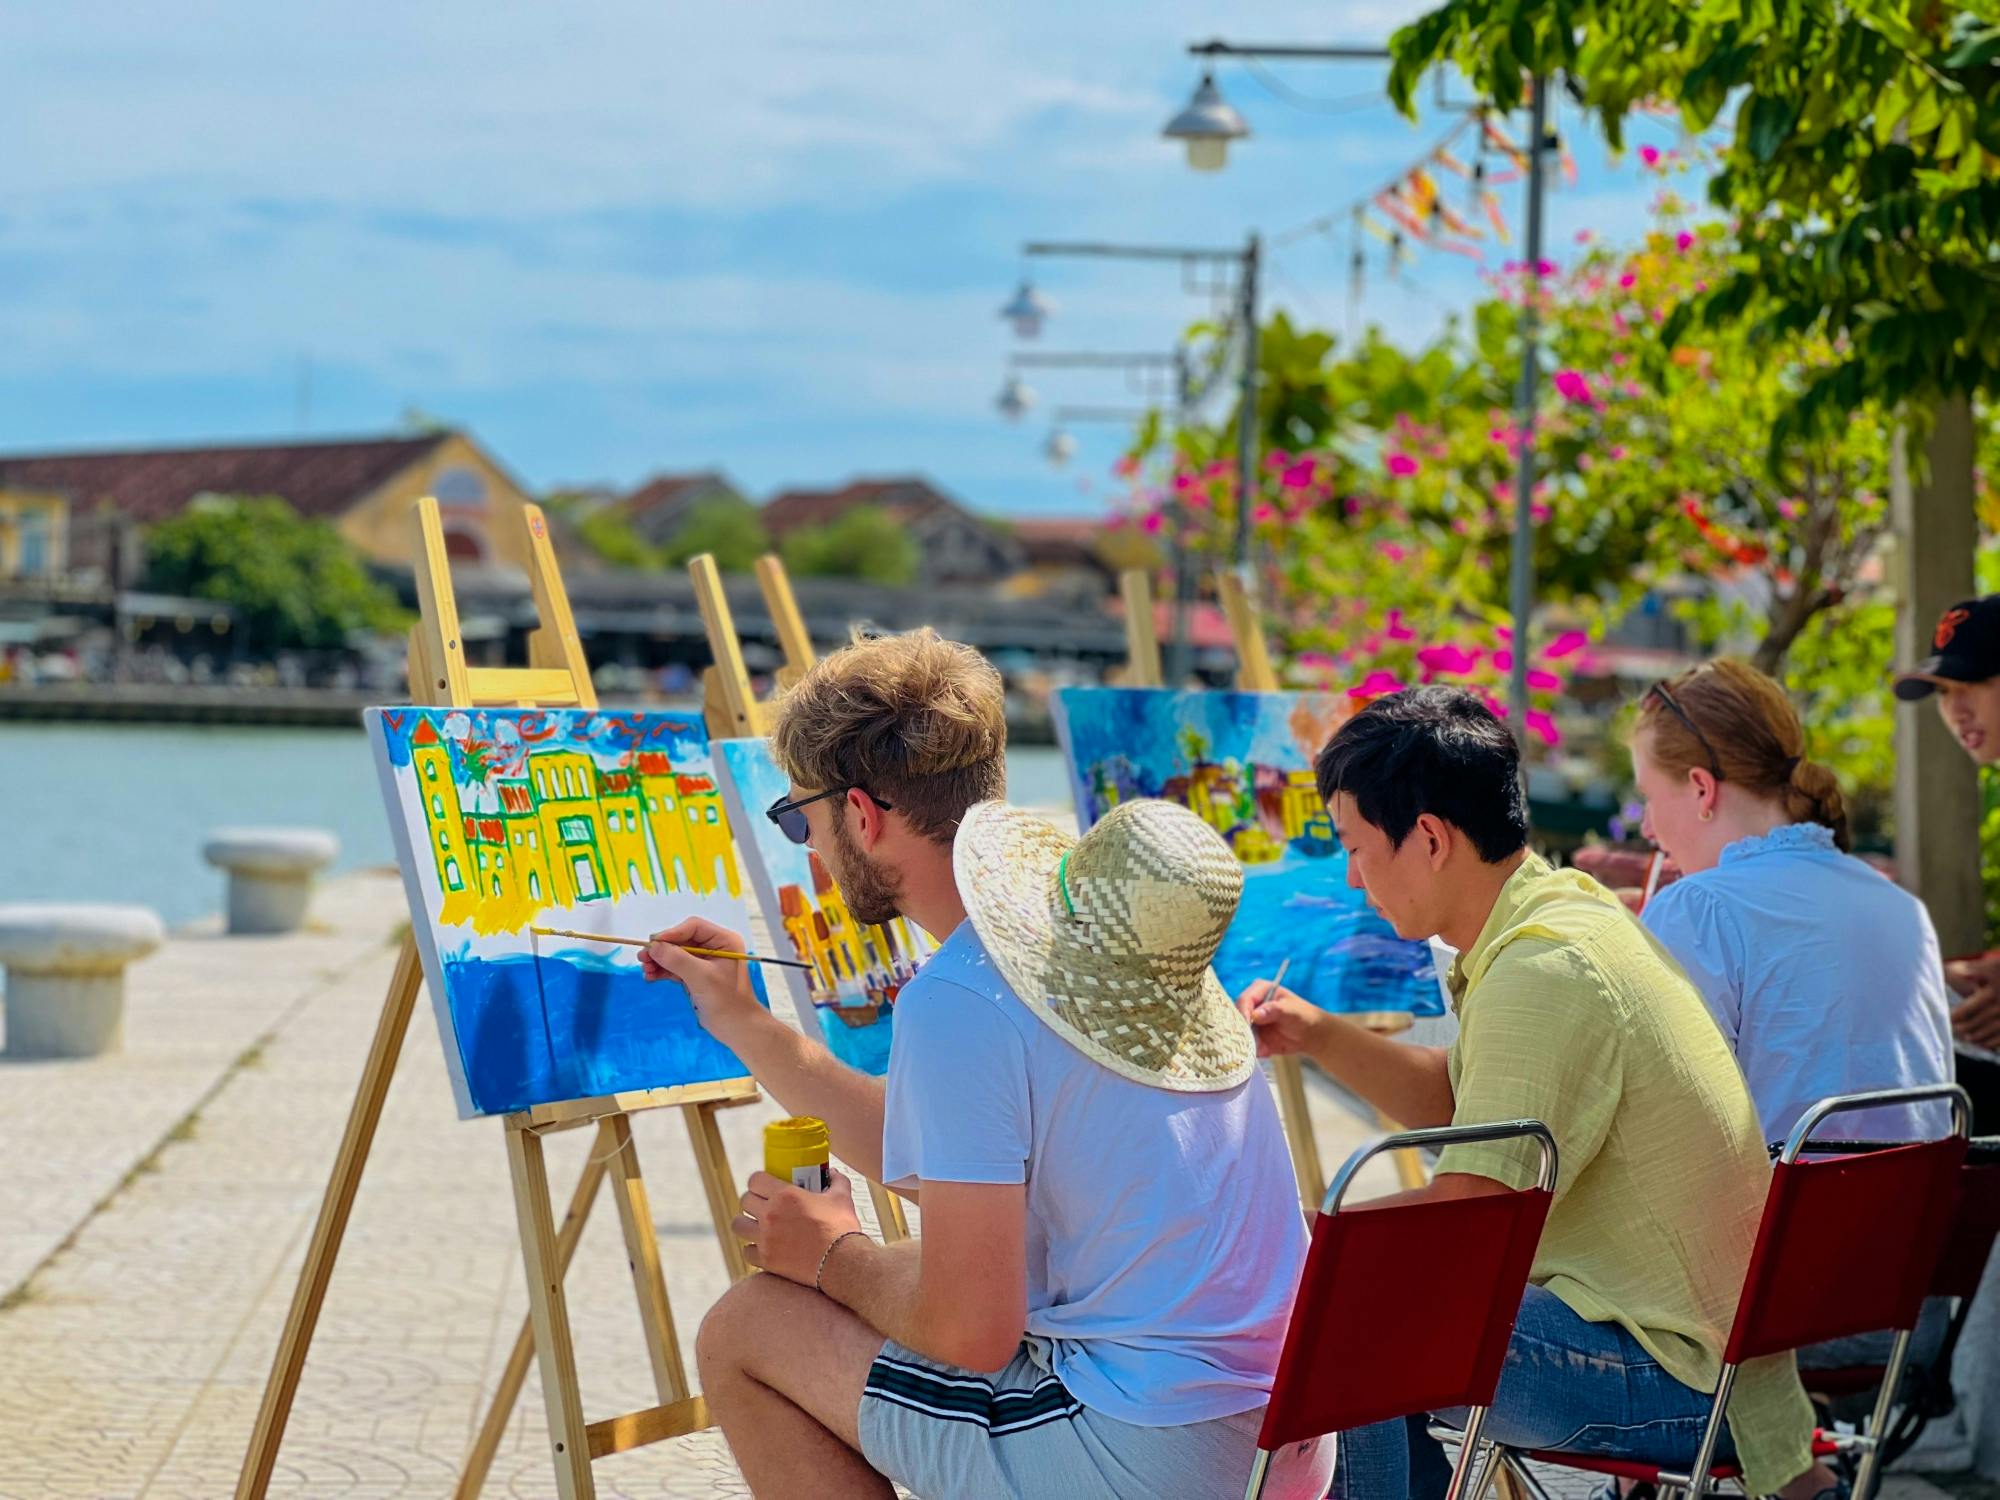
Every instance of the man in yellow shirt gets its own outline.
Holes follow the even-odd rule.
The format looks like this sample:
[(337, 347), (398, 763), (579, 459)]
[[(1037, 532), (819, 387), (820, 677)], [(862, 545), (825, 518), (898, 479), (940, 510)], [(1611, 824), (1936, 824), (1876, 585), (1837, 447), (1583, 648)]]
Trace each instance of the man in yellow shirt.
[[(1460, 952), (1449, 981), (1460, 1034), (1448, 1050), (1389, 1041), (1261, 982), (1239, 999), (1265, 1054), (1304, 1052), (1344, 1084), (1411, 1128), (1532, 1117), (1546, 1122), (1559, 1145), (1559, 1181), (1485, 1435), (1500, 1442), (1686, 1465), (1697, 1448), (1770, 1178), (1766, 1149), (1746, 1086), (1699, 993), (1611, 893), (1582, 873), (1556, 870), (1530, 851), (1516, 745), (1503, 724), (1469, 692), (1419, 687), (1374, 702), (1343, 726), (1317, 759), (1317, 779), (1349, 861), (1349, 880), (1404, 938), (1440, 937)], [(1745, 1365), (1730, 1407), (1730, 1431), (1749, 1494), (1804, 1500), (1838, 1491), (1835, 1476), (1810, 1455), (1813, 1415), (1789, 1354)], [(1335, 1500), (1428, 1500), (1444, 1494), (1448, 1470), (1420, 1420), (1386, 1422), (1342, 1434)], [(1536, 1151), (1526, 1142), (1449, 1147), (1431, 1185), (1381, 1203), (1484, 1195), (1533, 1183)]]

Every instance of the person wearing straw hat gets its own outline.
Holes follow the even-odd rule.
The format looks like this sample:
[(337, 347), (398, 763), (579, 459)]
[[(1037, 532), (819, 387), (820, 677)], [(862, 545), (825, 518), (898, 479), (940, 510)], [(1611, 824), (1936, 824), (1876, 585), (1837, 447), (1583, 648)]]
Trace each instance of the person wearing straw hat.
[[(702, 1323), (696, 1350), (704, 1394), (756, 1496), (890, 1496), (891, 1481), (928, 1500), (1083, 1500), (1227, 1493), (1246, 1480), (1306, 1245), (1281, 1128), (1246, 1024), (1208, 967), (1241, 894), (1242, 870), (1224, 842), (1188, 810), (1155, 801), (1122, 805), (1079, 840), (1003, 803), (1004, 724), (999, 677), (976, 652), (923, 631), (861, 641), (820, 661), (781, 702), (772, 748), (793, 787), (768, 815), (823, 858), (860, 923), (908, 915), (942, 943), (898, 995), (887, 1084), (848, 1068), (757, 1004), (742, 966), (688, 955), (678, 944), (737, 950), (739, 937), (697, 920), (667, 930), (647, 953), (648, 971), (684, 982), (703, 1022), (789, 1111), (826, 1119), (837, 1156), (921, 1203), (922, 1239), (882, 1247), (860, 1230), (846, 1181), (814, 1194), (756, 1173), (735, 1226), (764, 1271), (729, 1290)], [(1324, 1439), (1284, 1454), (1275, 1493), (1318, 1500), (1330, 1479), (1333, 1443)]]
[[(1505, 725), (1469, 691), (1423, 686), (1376, 699), (1342, 725), (1316, 760), (1317, 783), (1349, 861), (1349, 878), (1404, 939), (1440, 937), (1457, 951), (1448, 984), (1460, 1031), (1449, 1049), (1396, 1043), (1259, 981), (1240, 1000), (1265, 1053), (1299, 1052), (1409, 1128), (1535, 1117), (1549, 1126), (1559, 1149), (1559, 1178), (1484, 1435), (1510, 1445), (1684, 1464), (1694, 1457), (1771, 1174), (1756, 1111), (1735, 1061), (1695, 988), (1610, 891), (1580, 872), (1555, 869), (1530, 850), (1517, 744)], [(1744, 1364), (1727, 1426), (1749, 1493), (1800, 1500), (1839, 1495), (1836, 1477), (1812, 1456), (1813, 1413), (1789, 1355)], [(1443, 1495), (1449, 1469), (1423, 1421), (1395, 1420), (1343, 1432), (1334, 1494), (1342, 1500), (1427, 1500)], [(1515, 1142), (1448, 1147), (1430, 1185), (1382, 1202), (1472, 1197), (1531, 1185), (1535, 1154)]]

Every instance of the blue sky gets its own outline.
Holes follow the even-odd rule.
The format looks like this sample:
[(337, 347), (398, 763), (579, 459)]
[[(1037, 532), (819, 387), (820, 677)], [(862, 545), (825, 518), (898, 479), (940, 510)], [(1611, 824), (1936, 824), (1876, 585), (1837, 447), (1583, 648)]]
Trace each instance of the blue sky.
[[(462, 0), (313, 7), (198, 0), (167, 8), (75, 0), (0, 10), (11, 81), (0, 97), (0, 451), (292, 436), (300, 431), (301, 369), (310, 368), (309, 434), (388, 431), (410, 407), (469, 428), (529, 484), (638, 481), (653, 471), (720, 466), (753, 494), (867, 473), (921, 471), (996, 514), (1092, 514), (1104, 505), (1120, 432), (1079, 426), (1079, 457), (1059, 472), (1040, 456), (1051, 404), (1127, 404), (1116, 375), (1062, 372), (1030, 376), (1045, 405), (1016, 428), (993, 412), (1012, 338), (995, 313), (1021, 275), (1025, 238), (1233, 244), (1339, 209), (1418, 156), (1450, 123), (1440, 114), (1410, 126), (1387, 106), (1306, 108), (1235, 64), (1218, 79), (1257, 132), (1222, 174), (1192, 174), (1157, 132), (1196, 80), (1189, 39), (1374, 43), (1423, 6), (1402, 0), (1296, 4), (1133, 3), (851, 7), (608, 0), (562, 7)], [(1037, 348), (1164, 349), (1204, 308), (1169, 267), (1064, 263), (1038, 268), (1058, 312)], [(1451, 256), (1428, 255), (1392, 282), (1373, 242), (1364, 318), (1418, 341), (1479, 294), (1475, 270)], [(1654, 187), (1580, 137), (1581, 186), (1552, 200), (1551, 250), (1571, 253), (1577, 228), (1631, 235)], [(1347, 318), (1346, 240), (1309, 236), (1274, 254), (1270, 303), (1339, 330)], [(1379, 68), (1289, 65), (1265, 76), (1307, 100), (1348, 100), (1380, 86)]]

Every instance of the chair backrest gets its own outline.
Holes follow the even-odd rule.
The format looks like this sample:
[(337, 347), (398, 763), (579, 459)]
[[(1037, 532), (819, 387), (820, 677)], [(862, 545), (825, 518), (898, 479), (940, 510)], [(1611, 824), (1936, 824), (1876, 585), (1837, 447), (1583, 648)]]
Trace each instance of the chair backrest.
[[(1266, 1450), (1389, 1418), (1454, 1406), (1491, 1404), (1553, 1192), (1556, 1150), (1546, 1127), (1533, 1120), (1500, 1125), (1413, 1131), (1378, 1138), (1356, 1152), (1338, 1175), (1317, 1221), (1258, 1443)], [(1338, 1211), (1339, 1200), (1361, 1164), (1383, 1150), (1531, 1136), (1543, 1145), (1543, 1169), (1537, 1187), (1487, 1196)]]
[[(1849, 1335), (1914, 1327), (1940, 1261), (1956, 1203), (1966, 1143), (1963, 1131), (1969, 1111), (1963, 1092), (1950, 1085), (1855, 1095), (1820, 1102), (1802, 1119), (1774, 1172), (1724, 1358), (1729, 1364)], [(1943, 1140), (1902, 1145), (1868, 1153), (1799, 1159), (1813, 1127), (1831, 1113), (1944, 1097), (1953, 1100), (1955, 1133)]]
[(1980, 1285), (1989, 1256), (2000, 1233), (2000, 1162), (1968, 1161), (1960, 1173), (1961, 1189), (1957, 1208), (1946, 1237), (1944, 1251), (1930, 1287), (1931, 1295), (1947, 1297), (1971, 1297)]

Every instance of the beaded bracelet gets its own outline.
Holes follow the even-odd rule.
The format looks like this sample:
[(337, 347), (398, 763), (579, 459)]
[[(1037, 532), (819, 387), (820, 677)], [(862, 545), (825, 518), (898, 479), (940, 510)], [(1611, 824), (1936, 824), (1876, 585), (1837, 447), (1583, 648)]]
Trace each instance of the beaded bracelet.
[(815, 1289), (824, 1295), (823, 1275), (831, 1255), (836, 1247), (846, 1239), (855, 1236), (867, 1237), (867, 1231), (857, 1228), (842, 1233), (829, 1243), (823, 1252), (815, 1277)]

